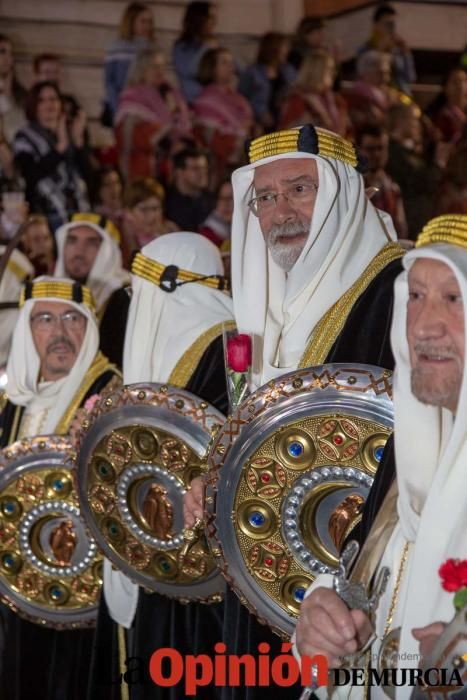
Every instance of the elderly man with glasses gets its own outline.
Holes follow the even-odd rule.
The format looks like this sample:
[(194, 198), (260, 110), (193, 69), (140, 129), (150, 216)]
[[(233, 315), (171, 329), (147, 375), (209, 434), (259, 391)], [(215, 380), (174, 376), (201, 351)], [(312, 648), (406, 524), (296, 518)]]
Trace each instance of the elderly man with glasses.
[[(99, 351), (99, 335), (93, 300), (89, 289), (70, 279), (40, 277), (32, 282), (26, 282), (20, 300), (21, 307), (14, 333), (7, 367), (8, 379), (6, 390), (8, 399), (0, 418), (0, 447), (7, 446), (17, 439), (56, 433), (67, 434), (79, 408), (92, 396), (121, 382), (118, 371)], [(26, 621), (4, 604), (0, 604), (0, 697), (22, 698), (42, 697), (52, 700), (81, 698), (85, 696), (94, 630), (74, 630), (62, 631)], [(70, 532), (66, 538), (69, 545), (74, 535)], [(65, 549), (61, 556), (67, 556)]]
[[(401, 250), (390, 218), (375, 208), (367, 198), (362, 174), (363, 164), (352, 144), (339, 136), (309, 125), (257, 138), (249, 144), (249, 164), (233, 173), (234, 206), (232, 245), (232, 285), (235, 321), (240, 332), (253, 336), (253, 384), (257, 387), (299, 368), (329, 362), (369, 363), (392, 369), (394, 360), (388, 343), (393, 300), (393, 282), (400, 269)], [(231, 590), (225, 597), (223, 635), (228, 654), (256, 653), (261, 641), (271, 646), (271, 658), (281, 653), (281, 642), (243, 606)], [(222, 700), (251, 700), (264, 697), (264, 688), (227, 688), (222, 689)], [(297, 688), (273, 687), (275, 700), (298, 697)], [(202, 491), (197, 502), (202, 505)]]

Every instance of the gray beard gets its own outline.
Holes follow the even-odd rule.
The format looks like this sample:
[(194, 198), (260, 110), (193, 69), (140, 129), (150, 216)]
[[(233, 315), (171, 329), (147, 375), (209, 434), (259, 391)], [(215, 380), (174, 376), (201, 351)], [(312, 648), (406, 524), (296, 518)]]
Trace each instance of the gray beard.
[(284, 271), (289, 272), (297, 261), (304, 247), (304, 243), (294, 244), (296, 245), (279, 242), (279, 238), (292, 237), (298, 234), (309, 233), (309, 224), (307, 231), (301, 222), (293, 222), (280, 225), (277, 224), (272, 226), (268, 234), (266, 243), (268, 248), (275, 263)]

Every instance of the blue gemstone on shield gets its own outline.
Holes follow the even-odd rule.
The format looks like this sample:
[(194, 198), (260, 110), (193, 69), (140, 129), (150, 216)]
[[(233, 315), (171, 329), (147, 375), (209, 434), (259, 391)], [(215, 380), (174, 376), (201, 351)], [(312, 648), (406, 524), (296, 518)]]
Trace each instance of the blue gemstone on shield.
[(303, 453), (304, 449), (303, 445), (298, 441), (292, 441), (288, 446), (287, 450), (290, 456), (296, 458), (300, 457)]
[(255, 511), (250, 514), (249, 519), (250, 524), (254, 527), (261, 527), (265, 522), (265, 517), (261, 512)]

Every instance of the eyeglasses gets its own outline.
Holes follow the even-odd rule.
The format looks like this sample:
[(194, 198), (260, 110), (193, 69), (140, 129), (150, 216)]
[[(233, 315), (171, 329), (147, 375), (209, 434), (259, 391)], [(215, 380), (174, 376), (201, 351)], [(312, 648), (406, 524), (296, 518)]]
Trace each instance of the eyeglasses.
[(248, 203), (249, 208), (256, 217), (261, 213), (267, 213), (273, 211), (277, 204), (278, 199), (281, 195), (285, 197), (287, 201), (294, 205), (303, 204), (312, 200), (316, 195), (318, 188), (317, 183), (302, 183), (291, 186), (282, 192), (267, 192), (251, 199)]
[(56, 315), (49, 312), (40, 312), (31, 317), (31, 326), (38, 331), (44, 331), (56, 328), (61, 324), (63, 325), (66, 330), (74, 331), (82, 329), (86, 321), (85, 316), (77, 311), (67, 311), (60, 315)]

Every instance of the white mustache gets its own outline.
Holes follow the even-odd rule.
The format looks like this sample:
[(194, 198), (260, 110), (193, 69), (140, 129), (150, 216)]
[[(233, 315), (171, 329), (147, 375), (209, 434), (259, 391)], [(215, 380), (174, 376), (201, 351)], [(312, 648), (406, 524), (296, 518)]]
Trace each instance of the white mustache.
[(271, 227), (268, 237), (268, 245), (273, 246), (276, 244), (279, 238), (284, 238), (293, 237), (301, 234), (306, 235), (308, 234), (308, 230), (304, 229), (303, 223), (297, 222), (286, 222), (283, 224), (276, 224)]

